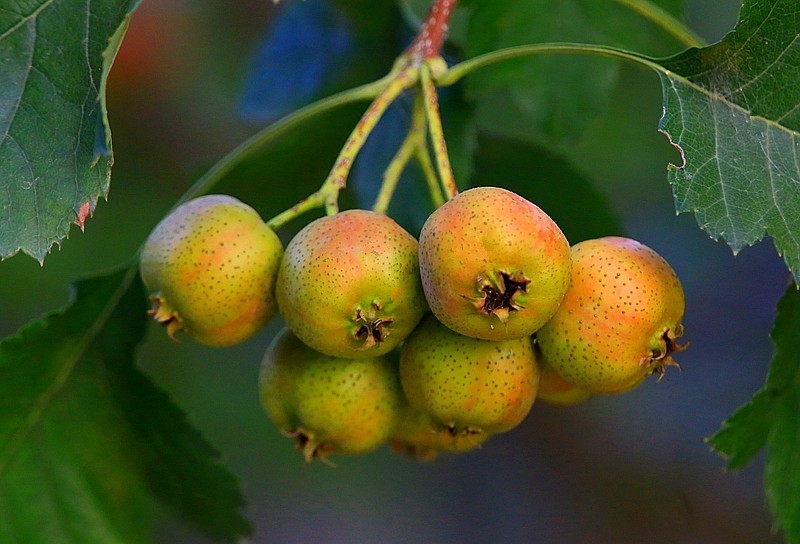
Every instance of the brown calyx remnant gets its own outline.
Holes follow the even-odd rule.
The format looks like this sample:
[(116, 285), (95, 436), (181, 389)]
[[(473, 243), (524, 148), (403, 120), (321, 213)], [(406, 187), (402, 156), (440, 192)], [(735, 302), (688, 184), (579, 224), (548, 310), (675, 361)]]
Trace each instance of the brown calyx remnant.
[(153, 317), (155, 321), (165, 326), (169, 337), (174, 341), (179, 342), (175, 335), (176, 332), (184, 328), (183, 322), (176, 310), (171, 308), (162, 295), (153, 295), (150, 297), (151, 307), (147, 313)]
[(649, 354), (640, 360), (640, 365), (646, 365), (652, 367), (652, 373), (659, 374), (658, 382), (664, 377), (666, 366), (674, 366), (681, 370), (681, 365), (670, 356), (673, 354), (685, 350), (689, 344), (688, 342), (681, 344), (675, 341), (683, 335), (684, 329), (682, 324), (678, 324), (673, 331), (666, 329), (661, 337), (664, 342), (665, 350), (655, 349), (651, 350)]
[(283, 434), (288, 437), (294, 439), (296, 449), (302, 452), (306, 462), (309, 463), (315, 459), (318, 459), (327, 464), (333, 465), (328, 457), (333, 451), (333, 445), (326, 443), (318, 443), (311, 435), (301, 428), (291, 432), (284, 432)]
[(383, 342), (388, 336), (390, 332), (389, 327), (393, 322), (392, 318), (382, 315), (382, 306), (379, 300), (375, 300), (368, 309), (364, 310), (359, 305), (356, 309), (353, 319), (355, 325), (353, 336), (362, 344), (359, 349), (368, 349)]
[(471, 437), (483, 434), (483, 429), (467, 426), (458, 426), (454, 424), (448, 424), (445, 428), (448, 433), (455, 439), (461, 437)]
[(471, 299), (473, 304), (479, 312), (489, 315), (495, 315), (504, 323), (508, 320), (509, 314), (524, 307), (515, 300), (517, 292), (526, 293), (530, 280), (521, 272), (517, 272), (512, 275), (504, 272), (499, 273), (503, 285), (498, 285), (498, 282), (487, 279), (479, 278), (479, 282), (483, 284), (479, 291), (483, 291), (483, 296)]

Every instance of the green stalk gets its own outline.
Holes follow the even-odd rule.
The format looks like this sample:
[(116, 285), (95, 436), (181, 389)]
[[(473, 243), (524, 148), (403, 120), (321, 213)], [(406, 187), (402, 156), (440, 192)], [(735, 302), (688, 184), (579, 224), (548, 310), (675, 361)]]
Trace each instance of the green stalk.
[(621, 59), (650, 68), (663, 74), (668, 71), (655, 61), (641, 55), (612, 47), (574, 43), (544, 43), (540, 44), (525, 45), (500, 49), (474, 57), (453, 66), (437, 78), (437, 85), (442, 86), (452, 85), (474, 70), (507, 60), (529, 56), (544, 54), (586, 54)]
[(680, 42), (688, 47), (701, 47), (705, 45), (705, 41), (683, 23), (661, 7), (648, 0), (613, 0), (624, 6), (641, 15), (655, 24), (674, 37)]

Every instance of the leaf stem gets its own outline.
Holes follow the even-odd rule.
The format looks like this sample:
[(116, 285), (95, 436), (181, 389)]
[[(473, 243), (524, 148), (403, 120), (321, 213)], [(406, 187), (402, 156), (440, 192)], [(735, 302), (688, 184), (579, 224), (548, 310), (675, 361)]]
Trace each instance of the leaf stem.
[(643, 16), (670, 34), (680, 42), (688, 47), (701, 47), (705, 45), (705, 41), (683, 23), (658, 5), (648, 0), (613, 0)]
[(420, 70), (420, 79), (423, 95), (423, 100), (438, 172), (444, 191), (445, 196), (448, 200), (454, 197), (458, 192), (448, 153), (440, 116), (436, 86), (433, 81), (429, 63), (424, 63)]
[(439, 207), (446, 201), (442, 192), (441, 186), (428, 151), (427, 145), (418, 147), (416, 151), (415, 157), (421, 169), (426, 180), (431, 198), (435, 208)]
[(472, 71), (500, 62), (521, 57), (545, 54), (587, 54), (621, 59), (648, 67), (660, 73), (667, 73), (666, 69), (650, 58), (621, 49), (605, 46), (574, 43), (542, 43), (504, 48), (474, 57), (453, 66), (437, 77), (437, 84), (442, 87), (454, 84)]
[(389, 84), (392, 73), (382, 78), (373, 82), (335, 94), (304, 107), (292, 113), (259, 131), (236, 147), (218, 161), (187, 190), (175, 205), (177, 206), (196, 197), (207, 193), (232, 170), (244, 160), (258, 152), (270, 143), (307, 120), (328, 111), (344, 105), (373, 98), (379, 95), (382, 90)]

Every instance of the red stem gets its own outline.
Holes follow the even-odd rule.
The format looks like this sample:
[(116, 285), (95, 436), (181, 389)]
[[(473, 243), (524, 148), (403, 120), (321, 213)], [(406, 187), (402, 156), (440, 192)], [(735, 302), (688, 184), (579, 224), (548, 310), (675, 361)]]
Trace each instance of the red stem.
[(419, 56), (424, 59), (440, 56), (440, 51), (448, 29), (448, 22), (458, 0), (434, 0), (433, 4), (425, 21), (416, 37), (408, 49), (408, 53), (413, 56)]

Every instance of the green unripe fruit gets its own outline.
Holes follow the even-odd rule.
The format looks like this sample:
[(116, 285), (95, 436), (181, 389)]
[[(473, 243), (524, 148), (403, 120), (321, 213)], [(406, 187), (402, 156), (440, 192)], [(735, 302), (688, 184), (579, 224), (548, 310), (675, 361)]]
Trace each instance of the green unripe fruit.
[(556, 311), (569, 285), (570, 253), (568, 242), (555, 222), (538, 207), (515, 193), (497, 187), (478, 187), (461, 193), (436, 210), (427, 220), (420, 234), (420, 271), (425, 294), (432, 311), (441, 322), (460, 334), (488, 340), (501, 340), (527, 337), (542, 326)]
[(335, 358), (316, 352), (304, 344), (289, 329), (284, 329), (273, 341), (267, 351), (262, 364), (259, 382), (260, 400), (268, 416), (284, 434), (293, 438), (308, 462), (316, 457), (324, 459), (331, 454), (364, 454), (375, 449), (386, 441), (394, 425), (401, 394), (396, 364), (384, 357), (369, 359), (351, 359)]
[(387, 216), (366, 210), (350, 210), (315, 220), (302, 229), (289, 243), (279, 270), (276, 291), (279, 308), (289, 328), (305, 343), (316, 350), (331, 356), (350, 358), (373, 357), (387, 353), (402, 342), (413, 329), (427, 310), (419, 275), (416, 239)]
[(492, 434), (508, 431), (520, 423), (528, 413), (535, 399), (539, 376), (530, 338), (496, 341), (489, 341), (463, 336), (453, 332), (430, 315), (423, 321), (401, 347), (400, 372), (402, 385), (411, 406), (428, 414), (439, 427), (449, 430), (454, 436)]
[(653, 372), (662, 374), (666, 365), (676, 365), (670, 354), (683, 348), (676, 340), (683, 335), (684, 294), (679, 279), (666, 261), (652, 249), (634, 240), (618, 237), (608, 237), (577, 243), (572, 250), (573, 267), (570, 287), (558, 311), (547, 325), (536, 333), (544, 362), (568, 382), (590, 393), (619, 393), (632, 389)]
[(160, 222), (148, 237), (140, 257), (141, 277), (150, 296), (154, 318), (165, 325), (171, 338), (179, 329), (202, 344), (213, 346), (228, 346), (245, 340), (267, 323), (278, 312), (273, 290), (283, 250), (280, 240), (251, 207), (230, 196), (222, 195), (208, 195), (190, 201), (178, 207)]
[(403, 402), (399, 411), (396, 423), (389, 440), (393, 450), (404, 454), (417, 461), (432, 461), (441, 453), (465, 453), (478, 448), (491, 436), (487, 433), (473, 434), (454, 434), (448, 429), (435, 422), (427, 412), (413, 408), (407, 402)]

